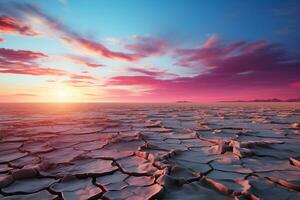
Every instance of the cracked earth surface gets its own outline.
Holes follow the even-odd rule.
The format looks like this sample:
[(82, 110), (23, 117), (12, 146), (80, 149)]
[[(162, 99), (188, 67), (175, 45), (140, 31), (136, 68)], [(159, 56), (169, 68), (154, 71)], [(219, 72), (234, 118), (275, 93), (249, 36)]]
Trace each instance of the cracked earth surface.
[(0, 199), (7, 200), (15, 199), (30, 200), (63, 199), (67, 200), (86, 199), (126, 199), (130, 200), (159, 199), (173, 200), (224, 199), (300, 199), (300, 104), (214, 104), (208, 105), (186, 104), (111, 104), (107, 105), (89, 104), (76, 106), (50, 105), (9, 105), (0, 107)]

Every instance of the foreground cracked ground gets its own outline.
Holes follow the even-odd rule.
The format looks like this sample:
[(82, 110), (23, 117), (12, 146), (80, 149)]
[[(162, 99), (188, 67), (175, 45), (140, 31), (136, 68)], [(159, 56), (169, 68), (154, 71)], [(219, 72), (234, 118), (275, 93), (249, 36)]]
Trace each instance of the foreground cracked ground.
[(138, 105), (124, 104), (101, 105), (93, 104), (65, 106), (61, 105), (29, 105), (1, 105), (0, 114), (0, 199), (7, 200), (15, 199), (32, 200), (61, 199), (69, 200), (84, 199), (126, 199), (131, 200), (157, 199), (176, 200), (221, 199), (300, 199), (300, 104), (222, 104), (206, 105), (184, 104), (142, 104)]

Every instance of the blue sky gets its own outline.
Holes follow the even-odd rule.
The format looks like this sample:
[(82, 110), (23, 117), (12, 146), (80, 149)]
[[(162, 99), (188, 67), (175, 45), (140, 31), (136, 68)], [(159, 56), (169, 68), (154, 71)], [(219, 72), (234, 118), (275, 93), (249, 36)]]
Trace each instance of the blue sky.
[[(217, 34), (226, 40), (248, 40), (267, 39), (276, 42), (284, 43), (288, 45), (298, 45), (300, 41), (293, 41), (298, 35), (300, 30), (296, 26), (296, 22), (300, 22), (299, 2), (295, 1), (282, 1), (278, 0), (266, 1), (207, 1), (189, 0), (185, 1), (179, 0), (164, 0), (159, 2), (142, 0), (132, 0), (120, 1), (116, 0), (86, 1), (73, 0), (59, 1), (27, 1), (26, 2), (37, 4), (50, 15), (55, 16), (66, 24), (72, 27), (81, 33), (91, 34), (96, 39), (110, 38), (111, 37), (121, 38), (132, 35), (155, 35), (159, 37), (166, 37), (183, 43), (194, 44), (205, 40), (208, 35)], [(294, 24), (293, 30), (289, 33), (281, 33), (279, 32), (293, 25), (289, 24)]]
[(127, 0), (123, 1), (112, 0), (108, 1), (66, 1), (65, 5), (55, 1), (42, 1), (38, 2), (41, 6), (47, 10), (50, 14), (59, 16), (65, 23), (71, 26), (75, 26), (78, 31), (85, 32), (91, 32), (101, 38), (106, 37), (125, 37), (129, 35), (138, 35), (151, 34), (162, 36), (174, 35), (176, 37), (190, 38), (192, 42), (198, 41), (208, 34), (219, 34), (228, 39), (269, 39), (280, 42), (284, 41), (281, 35), (276, 32), (287, 27), (289, 22), (293, 20), (299, 20), (300, 14), (293, 10), (293, 7), (300, 7), (296, 1), (222, 1), (174, 0), (165, 0), (158, 3), (155, 1), (138, 0), (132, 1)]

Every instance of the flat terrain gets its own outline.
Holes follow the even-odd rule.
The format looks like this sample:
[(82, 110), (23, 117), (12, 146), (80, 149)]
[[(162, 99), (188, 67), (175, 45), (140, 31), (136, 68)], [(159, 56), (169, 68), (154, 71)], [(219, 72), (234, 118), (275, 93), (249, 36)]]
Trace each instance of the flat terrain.
[(201, 104), (180, 103), (176, 104), (9, 104), (0, 104), (0, 199), (38, 200), (55, 199), (125, 199), (131, 200), (157, 199), (180, 200), (221, 199), (300, 199), (300, 104), (292, 103), (243, 103)]

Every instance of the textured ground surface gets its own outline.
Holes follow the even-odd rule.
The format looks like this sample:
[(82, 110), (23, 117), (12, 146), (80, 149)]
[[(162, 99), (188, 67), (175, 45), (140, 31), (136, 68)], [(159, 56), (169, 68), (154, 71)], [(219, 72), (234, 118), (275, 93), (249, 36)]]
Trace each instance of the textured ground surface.
[(227, 199), (300, 199), (300, 104), (248, 104), (200, 105), (186, 104), (96, 105), (91, 104), (78, 106), (50, 105), (0, 105), (0, 199), (22, 199), (31, 200), (64, 199), (72, 200), (81, 199), (166, 199), (170, 200)]

